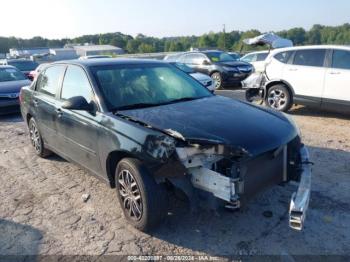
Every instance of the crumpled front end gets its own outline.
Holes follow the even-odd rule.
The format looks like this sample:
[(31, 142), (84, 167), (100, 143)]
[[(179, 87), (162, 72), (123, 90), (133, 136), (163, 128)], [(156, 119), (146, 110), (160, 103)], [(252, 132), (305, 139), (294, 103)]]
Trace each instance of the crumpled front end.
[(192, 144), (191, 146), (180, 147), (176, 147), (176, 153), (180, 161), (186, 169), (186, 173), (189, 175), (193, 187), (207, 192), (211, 194), (215, 197), (224, 201), (227, 208), (232, 209), (240, 208), (245, 201), (266, 187), (278, 184), (292, 180), (301, 181), (297, 192), (293, 194), (290, 206), (290, 227), (298, 230), (302, 230), (310, 196), (311, 178), (311, 169), (306, 147), (301, 144), (298, 136), (294, 140), (287, 144), (258, 156), (251, 157), (248, 152), (241, 148), (233, 148), (229, 146), (221, 144), (211, 145)]

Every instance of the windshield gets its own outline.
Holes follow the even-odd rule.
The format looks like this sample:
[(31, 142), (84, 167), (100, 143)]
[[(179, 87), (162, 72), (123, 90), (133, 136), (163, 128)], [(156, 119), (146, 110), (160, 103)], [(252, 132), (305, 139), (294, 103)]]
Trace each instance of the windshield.
[(185, 64), (181, 63), (174, 63), (175, 66), (184, 72), (188, 74), (195, 73), (195, 71), (190, 67)]
[(25, 80), (27, 79), (24, 75), (24, 74), (17, 70), (18, 69), (12, 68), (0, 68), (0, 82), (15, 81)]
[(235, 61), (228, 53), (222, 52), (206, 52), (206, 54), (212, 62), (228, 62)]
[(8, 64), (15, 67), (21, 71), (32, 71), (36, 69), (38, 65), (39, 64), (33, 61), (9, 61)]
[(240, 55), (236, 53), (230, 53), (229, 55), (236, 61), (238, 61), (240, 59)]
[(95, 66), (90, 68), (104, 96), (108, 109), (112, 111), (135, 108), (154, 106), (207, 97), (212, 95), (208, 89), (207, 89), (198, 82), (188, 75), (180, 70), (170, 65), (154, 65), (150, 64), (128, 65), (117, 65)]

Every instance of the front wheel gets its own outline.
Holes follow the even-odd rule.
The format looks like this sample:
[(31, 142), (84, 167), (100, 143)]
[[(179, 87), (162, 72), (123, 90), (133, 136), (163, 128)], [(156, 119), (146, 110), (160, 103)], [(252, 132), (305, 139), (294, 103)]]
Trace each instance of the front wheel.
[(222, 77), (220, 73), (218, 72), (216, 72), (212, 74), (211, 77), (215, 82), (215, 89), (219, 89), (223, 86), (222, 81)]
[(115, 176), (118, 199), (126, 220), (137, 229), (147, 232), (153, 227), (157, 225), (164, 217), (166, 215), (167, 193), (163, 185), (156, 183), (152, 176), (139, 160), (129, 158), (125, 158), (119, 162), (116, 169)]
[(275, 85), (268, 89), (266, 99), (265, 97), (265, 102), (268, 107), (275, 109), (279, 111), (287, 112), (292, 106), (292, 96), (290, 92), (286, 86), (281, 84), (277, 84), (279, 85)]

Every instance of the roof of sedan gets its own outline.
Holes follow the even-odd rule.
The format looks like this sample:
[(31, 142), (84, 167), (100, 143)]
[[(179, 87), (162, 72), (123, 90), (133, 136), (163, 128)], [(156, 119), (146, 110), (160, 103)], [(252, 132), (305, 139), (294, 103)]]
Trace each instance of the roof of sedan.
[(166, 64), (168, 63), (159, 60), (143, 59), (135, 59), (129, 58), (131, 59), (111, 58), (96, 58), (96, 59), (76, 60), (62, 61), (54, 63), (55, 64), (59, 64), (63, 63), (68, 64), (76, 64), (88, 67), (93, 66), (113, 65), (134, 64)]

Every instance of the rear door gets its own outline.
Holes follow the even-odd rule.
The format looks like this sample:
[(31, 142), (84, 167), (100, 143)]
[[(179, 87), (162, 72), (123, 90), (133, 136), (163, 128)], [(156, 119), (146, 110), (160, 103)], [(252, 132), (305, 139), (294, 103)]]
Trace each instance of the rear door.
[(329, 67), (326, 72), (324, 93), (322, 99), (322, 105), (326, 107), (337, 106), (341, 107), (345, 106), (349, 111), (350, 107), (350, 51), (348, 50), (335, 49), (331, 51)]
[[(95, 101), (95, 95), (88, 77), (85, 71), (80, 66), (68, 65), (63, 81), (62, 88), (59, 96), (60, 106), (58, 109), (60, 112), (57, 122), (58, 134), (63, 142), (59, 146), (59, 151), (66, 156), (76, 162), (82, 165), (95, 173), (100, 173), (101, 169), (98, 153), (99, 116), (97, 103)], [(62, 108), (62, 103), (68, 99), (77, 96), (83, 96), (87, 101), (89, 103), (93, 104), (95, 108), (94, 112), (89, 112), (81, 110), (71, 110)]]
[(324, 86), (324, 81), (326, 70), (327, 70), (325, 66), (326, 49), (303, 49), (301, 50), (296, 50), (292, 58), (291, 63), (285, 66), (283, 72), (283, 79), (289, 83), (292, 87), (295, 93), (295, 99), (302, 99), (314, 103), (320, 104)]
[(64, 74), (65, 66), (63, 65), (56, 65), (48, 68), (41, 73), (37, 81), (32, 101), (35, 115), (34, 116), (45, 143), (50, 146), (55, 148), (59, 142), (57, 139), (57, 128), (56, 124), (57, 116), (56, 96)]

